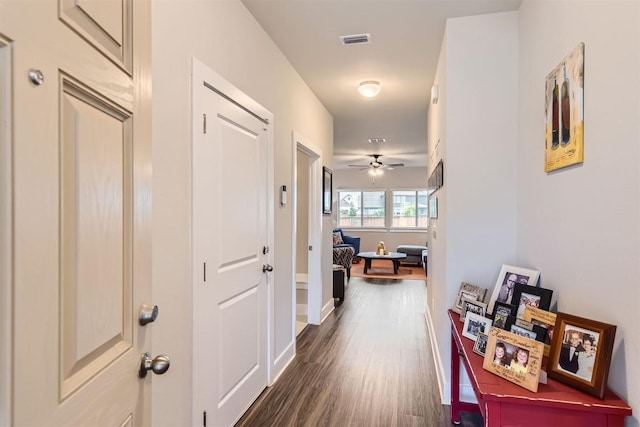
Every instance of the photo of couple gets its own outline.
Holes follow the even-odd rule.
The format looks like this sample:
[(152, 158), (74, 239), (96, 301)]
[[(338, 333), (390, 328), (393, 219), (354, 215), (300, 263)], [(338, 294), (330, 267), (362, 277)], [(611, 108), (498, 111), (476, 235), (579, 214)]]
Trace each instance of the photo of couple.
[(568, 325), (565, 329), (564, 337), (558, 360), (559, 368), (564, 371), (570, 373), (588, 381), (592, 380), (594, 362), (596, 358), (598, 335), (596, 332), (583, 330), (573, 326)]

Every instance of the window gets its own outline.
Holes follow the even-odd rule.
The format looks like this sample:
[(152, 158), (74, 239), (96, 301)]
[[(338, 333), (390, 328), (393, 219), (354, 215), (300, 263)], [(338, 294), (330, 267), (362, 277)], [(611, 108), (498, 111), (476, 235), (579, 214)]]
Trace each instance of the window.
[(385, 195), (385, 191), (355, 191), (338, 191), (339, 208), (338, 223), (338, 228), (385, 228), (386, 211), (385, 207), (386, 203)]
[(400, 191), (392, 191), (393, 214), (392, 221), (392, 228), (427, 228), (428, 214), (427, 190), (402, 190)]

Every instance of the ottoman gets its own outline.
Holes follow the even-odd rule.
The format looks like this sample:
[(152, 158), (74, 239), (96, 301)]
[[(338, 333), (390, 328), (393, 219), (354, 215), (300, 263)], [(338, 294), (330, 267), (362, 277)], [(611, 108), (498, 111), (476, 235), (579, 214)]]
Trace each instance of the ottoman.
[(401, 261), (404, 263), (411, 263), (419, 265), (422, 265), (423, 259), (422, 254), (424, 250), (428, 250), (426, 246), (410, 245), (399, 245), (395, 252), (404, 253), (408, 256)]

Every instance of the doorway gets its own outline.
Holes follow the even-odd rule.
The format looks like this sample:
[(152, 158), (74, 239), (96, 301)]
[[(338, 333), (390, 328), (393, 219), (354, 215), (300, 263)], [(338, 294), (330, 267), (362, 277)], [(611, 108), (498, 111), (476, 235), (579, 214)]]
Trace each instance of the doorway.
[(295, 130), (292, 135), (293, 161), (293, 191), (294, 199), (293, 204), (292, 263), (295, 267), (293, 281), (295, 324), (297, 330), (308, 324), (320, 325), (321, 321), (322, 297), (321, 264), (321, 238), (322, 216), (320, 206), (322, 159), (321, 151)]

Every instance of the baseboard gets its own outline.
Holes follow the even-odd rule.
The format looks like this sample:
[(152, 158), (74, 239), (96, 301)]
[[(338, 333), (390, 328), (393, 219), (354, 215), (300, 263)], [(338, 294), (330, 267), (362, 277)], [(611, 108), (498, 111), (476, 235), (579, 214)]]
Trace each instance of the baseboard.
[(276, 357), (272, 366), (269, 380), (268, 385), (271, 386), (273, 385), (295, 358), (295, 340), (290, 343), (280, 355)]
[(432, 354), (434, 361), (438, 383), (438, 387), (440, 394), (442, 404), (450, 404), (450, 391), (449, 383), (446, 379), (444, 368), (440, 354), (437, 340), (434, 332), (435, 328), (433, 324), (429, 308), (427, 305), (425, 315), (425, 319), (431, 343)]
[[(434, 332), (434, 328), (428, 305), (425, 314), (425, 319), (429, 333), (429, 335), (432, 345), (433, 356), (435, 364), (439, 390), (442, 404), (450, 405), (451, 399), (451, 386), (450, 379), (447, 379), (441, 357), (437, 341)], [(460, 386), (460, 399), (462, 402), (477, 403), (476, 396), (465, 369), (461, 363), (460, 378), (462, 383)]]
[(296, 315), (302, 315), (307, 316), (308, 314), (308, 308), (307, 304), (296, 304)]
[(326, 319), (335, 308), (335, 304), (333, 299), (332, 297), (322, 309), (321, 314), (321, 323)]

